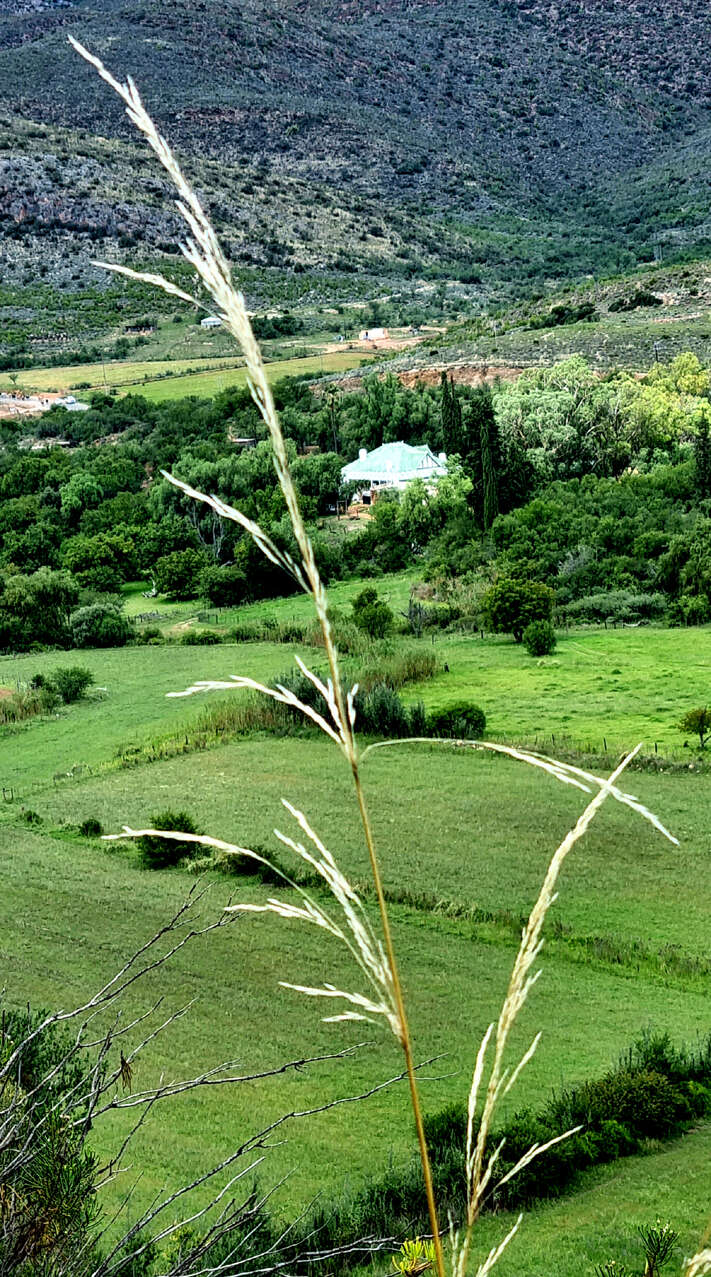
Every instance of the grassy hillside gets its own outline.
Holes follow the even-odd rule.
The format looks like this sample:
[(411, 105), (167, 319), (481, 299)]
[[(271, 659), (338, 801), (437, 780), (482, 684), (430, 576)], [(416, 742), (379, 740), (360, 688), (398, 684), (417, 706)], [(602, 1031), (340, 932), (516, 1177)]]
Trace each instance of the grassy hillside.
[[(97, 818), (108, 831), (143, 823), (164, 806), (187, 808), (205, 831), (273, 851), (275, 826), (289, 831), (283, 796), (302, 807), (355, 882), (367, 880), (367, 863), (344, 765), (327, 741), (260, 736), (223, 744), (205, 752), (117, 770), (101, 770), (118, 745), (190, 722), (203, 701), (166, 700), (164, 693), (199, 678), (245, 670), (266, 679), (290, 663), (288, 646), (249, 645), (208, 648), (155, 647), (80, 654), (107, 694), (4, 737), (2, 783), (18, 786), (20, 796), (0, 810), (5, 855), (1, 960), (10, 1001), (65, 1006), (90, 990), (162, 922), (191, 884), (184, 872), (141, 870), (132, 848), (79, 835), (80, 822)], [(509, 760), (431, 746), (375, 751), (364, 763), (364, 777), (393, 914), (418, 1059), (446, 1050), (446, 1060), (423, 1090), (428, 1111), (463, 1095), (477, 1041), (502, 994), (524, 911), (531, 907), (549, 853), (582, 808), (583, 796)], [(681, 841), (676, 849), (622, 808), (607, 808), (569, 863), (548, 930), (544, 975), (521, 1022), (518, 1044), (542, 1027), (545, 1038), (507, 1112), (560, 1086), (604, 1070), (643, 1027), (653, 1025), (689, 1042), (708, 1030), (710, 888), (704, 864), (710, 799), (706, 777), (687, 773), (630, 775), (626, 786), (661, 815)], [(314, 1008), (278, 985), (280, 979), (351, 981), (338, 953), (315, 933), (267, 920), (240, 918), (232, 928), (201, 941), (136, 995), (137, 1011), (160, 994), (170, 1010), (194, 996), (195, 1006), (141, 1064), (140, 1083), (148, 1086), (161, 1073), (175, 1077), (231, 1056), (246, 1070), (363, 1040), (362, 1026), (322, 1025)], [(584, 632), (561, 643), (559, 659), (537, 664), (506, 642), (462, 638), (437, 648), (451, 668), (421, 690), (431, 704), (443, 704), (453, 692), (491, 698), (492, 734), (539, 716), (548, 702), (552, 723), (563, 705), (583, 716), (595, 691), (584, 672), (619, 666), (621, 689), (605, 703), (623, 738), (635, 734), (640, 713), (654, 722), (656, 687), (640, 707), (638, 694), (656, 664), (662, 678), (672, 658), (694, 687), (698, 673), (685, 631), (651, 631), (630, 633)], [(281, 1112), (366, 1088), (399, 1069), (395, 1048), (374, 1031), (354, 1061), (313, 1068), (271, 1084), (197, 1094), (155, 1112), (137, 1140), (132, 1162), (141, 1172), (135, 1206), (179, 1173), (206, 1166), (257, 1124)], [(260, 1176), (264, 1185), (291, 1171), (279, 1198), (286, 1213), (316, 1194), (355, 1186), (413, 1148), (405, 1097), (397, 1088), (290, 1130), (288, 1142), (272, 1150)], [(706, 1137), (700, 1132), (689, 1143), (591, 1180), (580, 1199), (535, 1213), (522, 1253), (539, 1273), (558, 1220), (572, 1220), (560, 1253), (562, 1273), (578, 1247), (599, 1263), (606, 1247), (627, 1245), (630, 1221), (644, 1218), (658, 1182), (659, 1206), (688, 1231), (698, 1222), (693, 1194), (682, 1211), (673, 1178), (687, 1147), (690, 1167), (701, 1163)], [(229, 899), (260, 900), (270, 892), (250, 878), (213, 878), (206, 909), (215, 912)], [(78, 653), (50, 653), (2, 661), (1, 683), (78, 659)], [(635, 1184), (640, 1195), (621, 1240), (616, 1205)], [(96, 1148), (105, 1154), (118, 1136), (120, 1123), (96, 1129)], [(78, 761), (95, 768), (59, 781), (53, 774)], [(602, 1228), (596, 1203), (608, 1200), (611, 1214)], [(504, 682), (518, 686), (516, 701), (503, 701)], [(556, 679), (556, 707), (542, 692)], [(283, 601), (298, 616), (302, 600)], [(405, 576), (393, 587), (406, 595)]]
[[(106, 386), (119, 389), (123, 393), (138, 394), (154, 402), (187, 397), (192, 395), (209, 398), (230, 386), (246, 384), (246, 373), (242, 364), (233, 359), (214, 364), (207, 360), (204, 366), (193, 361), (155, 362), (137, 361), (82, 365), (30, 370), (10, 380), (7, 374), (0, 374), (0, 389), (7, 391), (21, 390), (29, 394), (36, 392), (77, 392), (101, 390)], [(305, 357), (276, 360), (268, 365), (268, 376), (273, 380), (291, 376), (297, 377), (326, 372), (340, 372), (358, 366), (366, 358), (360, 351), (309, 354)]]
[[(13, 999), (67, 1004), (108, 973), (129, 947), (156, 927), (189, 884), (180, 874), (140, 872), (129, 857), (74, 836), (58, 822), (98, 813), (111, 829), (175, 798), (200, 815), (210, 829), (246, 839), (273, 822), (284, 828), (278, 795), (300, 802), (355, 878), (365, 870), (343, 784), (321, 747), (267, 742), (229, 748), (199, 760), (185, 759), (126, 774), (111, 784), (91, 779), (32, 799), (45, 823), (30, 830), (15, 818), (6, 828), (5, 897), (7, 912), (2, 941), (3, 968)], [(473, 760), (445, 760), (427, 757), (427, 822), (422, 819), (421, 795), (413, 780), (424, 760), (414, 755), (384, 762), (367, 782), (390, 884), (436, 891), (451, 887), (492, 907), (515, 908), (530, 898), (546, 854), (577, 808), (575, 803), (549, 791), (532, 806), (534, 780)], [(362, 1031), (318, 1024), (314, 1009), (277, 985), (280, 978), (348, 980), (338, 954), (307, 932), (242, 920), (228, 933), (200, 946), (142, 993), (146, 1000), (160, 991), (170, 1007), (195, 994), (194, 1010), (152, 1054), (140, 1071), (146, 1084), (163, 1068), (172, 1075), (235, 1055), (248, 1068), (363, 1039)], [(668, 975), (631, 957), (613, 964), (563, 942), (551, 944), (544, 976), (516, 1040), (543, 1026), (544, 1042), (516, 1102), (543, 1098), (552, 1086), (604, 1069), (642, 1026), (653, 1024), (690, 1039), (708, 1029), (708, 977)], [(394, 927), (409, 997), (418, 1058), (447, 1049), (446, 1077), (424, 1088), (428, 1109), (461, 1096), (477, 1039), (502, 993), (515, 939), (514, 931), (394, 907)], [(666, 913), (659, 893), (660, 873), (678, 871), (677, 854), (622, 817), (608, 816), (567, 876), (554, 921), (585, 918), (603, 933), (612, 924), (648, 941), (686, 944), (704, 933), (709, 902), (699, 899), (700, 865), (669, 881)], [(205, 1164), (255, 1123), (284, 1108), (364, 1087), (397, 1068), (393, 1047), (379, 1038), (353, 1065), (314, 1071), (273, 1088), (201, 1095), (158, 1114), (133, 1155), (142, 1168), (140, 1199), (179, 1168)], [(360, 1110), (305, 1126), (272, 1155), (266, 1178), (295, 1169), (285, 1195), (293, 1202), (381, 1168), (410, 1149), (410, 1126), (402, 1095), (391, 1091)], [(503, 845), (472, 815), (501, 808), (502, 788), (510, 804)], [(233, 895), (234, 883), (220, 882), (212, 889), (212, 909)], [(242, 883), (236, 887), (241, 899), (262, 899), (265, 890)], [(25, 919), (46, 913), (46, 924), (29, 932)], [(664, 788), (656, 793), (656, 805), (667, 815)], [(682, 854), (698, 857), (694, 842)], [(347, 834), (335, 842), (336, 825)], [(469, 815), (460, 806), (468, 793)]]

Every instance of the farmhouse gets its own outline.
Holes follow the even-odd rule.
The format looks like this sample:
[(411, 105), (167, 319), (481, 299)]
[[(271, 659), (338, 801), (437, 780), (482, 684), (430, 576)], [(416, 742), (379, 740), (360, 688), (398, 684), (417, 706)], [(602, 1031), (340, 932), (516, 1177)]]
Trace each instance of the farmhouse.
[(210, 329), (222, 326), (222, 319), (218, 316), (209, 316), (201, 320), (201, 328), (206, 329)]
[(387, 329), (382, 327), (375, 327), (373, 328), (360, 331), (359, 336), (359, 340), (364, 341), (373, 341), (386, 339), (389, 337), (389, 333)]
[(341, 471), (341, 479), (344, 484), (355, 482), (359, 487), (354, 499), (364, 504), (371, 504), (382, 490), (388, 489), (403, 490), (413, 479), (421, 479), (431, 484), (447, 473), (446, 458), (444, 452), (436, 456), (427, 445), (416, 447), (401, 442), (385, 444), (369, 453), (364, 449), (360, 450), (358, 459), (344, 466)]

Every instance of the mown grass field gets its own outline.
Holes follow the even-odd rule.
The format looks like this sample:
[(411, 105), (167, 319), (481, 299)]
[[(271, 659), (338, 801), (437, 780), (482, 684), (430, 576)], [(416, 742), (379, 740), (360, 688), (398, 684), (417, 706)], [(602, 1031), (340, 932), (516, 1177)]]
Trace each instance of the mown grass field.
[[(243, 367), (230, 369), (201, 372), (176, 378), (169, 377), (146, 384), (139, 392), (154, 402), (191, 396), (211, 397), (230, 386), (246, 384), (246, 371)], [(270, 382), (285, 377), (307, 376), (322, 373), (343, 371), (360, 365), (364, 360), (363, 352), (343, 351), (275, 361), (266, 366)]]
[[(653, 1226), (658, 1218), (672, 1222), (680, 1237), (667, 1271), (679, 1272), (683, 1259), (697, 1251), (709, 1212), (709, 1167), (711, 1156), (711, 1129), (707, 1126), (670, 1145), (585, 1175), (579, 1191), (565, 1201), (546, 1204), (526, 1214), (519, 1234), (496, 1267), (501, 1277), (549, 1277), (553, 1271), (557, 1277), (592, 1276), (597, 1265), (603, 1266), (612, 1259), (629, 1272), (642, 1272), (643, 1258), (637, 1228)], [(495, 1219), (484, 1217), (480, 1225), (478, 1254), (483, 1258), (515, 1222), (515, 1217), (504, 1213)]]
[[(287, 668), (294, 653), (285, 645), (247, 644), (34, 655), (0, 662), (0, 685), (61, 664), (87, 664), (107, 694), (0, 739), (0, 783), (17, 785), (20, 798), (0, 808), (4, 868), (0, 964), (10, 1000), (64, 1006), (84, 996), (117, 967), (128, 951), (158, 927), (192, 884), (185, 872), (142, 870), (130, 845), (80, 837), (75, 826), (93, 816), (109, 831), (139, 826), (164, 807), (186, 808), (209, 833), (288, 856), (272, 835), (275, 826), (291, 834), (282, 797), (301, 807), (356, 882), (367, 880), (367, 864), (346, 769), (334, 748), (321, 739), (253, 737), (194, 754), (120, 770), (100, 770), (120, 746), (166, 732), (195, 717), (204, 699), (166, 700), (165, 694), (200, 678), (244, 671), (265, 679)], [(374, 751), (364, 763), (364, 778), (388, 891), (400, 898), (392, 913), (418, 1059), (447, 1054), (426, 1071), (425, 1104), (430, 1111), (465, 1095), (477, 1043), (502, 997), (515, 946), (518, 915), (531, 907), (549, 855), (584, 805), (584, 796), (509, 760), (427, 744)], [(625, 786), (656, 811), (681, 841), (675, 848), (623, 808), (608, 806), (566, 867), (551, 918), (541, 977), (516, 1034), (520, 1048), (541, 1028), (544, 1040), (506, 1111), (544, 1099), (554, 1088), (602, 1072), (643, 1028), (651, 1025), (691, 1042), (709, 1030), (711, 876), (707, 870), (711, 801), (708, 776), (688, 773), (629, 775)], [(194, 1007), (140, 1065), (140, 1082), (190, 1073), (221, 1059), (238, 1058), (244, 1071), (368, 1040), (354, 1060), (317, 1066), (272, 1082), (195, 1094), (155, 1112), (132, 1153), (139, 1203), (177, 1175), (219, 1159), (248, 1131), (279, 1113), (368, 1088), (400, 1068), (396, 1047), (376, 1027), (319, 1023), (320, 1006), (278, 986), (281, 979), (353, 987), (354, 975), (328, 936), (274, 920), (243, 916), (232, 927), (198, 942), (135, 996), (140, 1009), (160, 993), (171, 1010), (195, 997)], [(622, 740), (655, 727), (662, 700), (696, 699), (704, 680), (706, 631), (583, 631), (562, 639), (555, 659), (539, 663), (505, 640), (444, 638), (435, 647), (451, 670), (409, 693), (439, 706), (466, 695), (486, 706), (492, 735), (555, 728), (564, 708), (573, 719), (603, 725), (608, 711)], [(591, 1177), (581, 1193), (527, 1217), (523, 1239), (502, 1271), (533, 1275), (578, 1273), (610, 1257), (628, 1258), (635, 1225), (666, 1213), (692, 1243), (703, 1224), (703, 1169), (709, 1134), (701, 1131), (681, 1143)], [(279, 1199), (286, 1214), (315, 1195), (353, 1186), (413, 1150), (405, 1090), (397, 1088), (289, 1128), (289, 1141), (272, 1150), (260, 1175), (265, 1185), (291, 1171)], [(262, 900), (275, 889), (213, 874), (206, 908), (216, 914), (228, 899)], [(299, 616), (308, 603), (298, 597), (259, 607)], [(100, 767), (96, 774), (53, 780), (79, 761)], [(118, 1124), (96, 1131), (97, 1147), (104, 1154), (118, 1135)], [(485, 1221), (482, 1249), (503, 1233), (505, 1220)], [(409, 585), (405, 575), (390, 585), (406, 601)], [(684, 1196), (680, 1175), (685, 1165), (694, 1187)], [(35, 810), (42, 822), (28, 826), (21, 807)]]
[[(210, 397), (229, 386), (245, 384), (246, 374), (243, 362), (233, 357), (200, 360), (196, 358), (166, 360), (108, 361), (103, 364), (85, 364), (33, 369), (17, 374), (16, 386), (5, 373), (0, 376), (0, 391), (49, 392), (65, 393), (71, 390), (80, 393), (115, 387), (125, 394), (136, 393), (156, 402), (193, 395)], [(324, 354), (316, 353), (303, 357), (276, 360), (268, 365), (268, 377), (273, 381), (285, 377), (346, 370), (358, 366), (364, 359), (363, 351), (342, 351)]]
[(488, 733), (527, 741), (544, 740), (549, 750), (568, 738), (596, 752), (620, 752), (642, 741), (649, 752), (657, 742), (661, 752), (683, 749), (684, 736), (676, 727), (682, 715), (692, 706), (705, 704), (711, 679), (711, 630), (649, 628), (644, 630), (583, 628), (558, 633), (558, 645), (552, 657), (534, 659), (510, 638), (445, 636), (437, 639), (435, 649), (450, 671), (424, 686), (407, 688), (408, 699), (422, 697), (429, 708), (444, 708), (460, 699), (477, 701), (486, 711)]

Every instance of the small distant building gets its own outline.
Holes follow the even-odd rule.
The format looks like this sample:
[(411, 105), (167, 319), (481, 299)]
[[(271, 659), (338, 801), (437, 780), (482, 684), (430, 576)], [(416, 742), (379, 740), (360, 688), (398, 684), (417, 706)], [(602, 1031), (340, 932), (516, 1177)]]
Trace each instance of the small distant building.
[(222, 326), (222, 319), (218, 316), (209, 316), (201, 320), (201, 328), (206, 329), (213, 329)]
[(74, 395), (68, 395), (58, 400), (58, 406), (62, 406), (68, 411), (76, 412), (77, 411), (89, 411), (90, 404), (77, 400)]
[(420, 479), (429, 484), (436, 483), (440, 477), (447, 474), (446, 454), (441, 453), (437, 457), (427, 445), (413, 446), (399, 442), (385, 444), (369, 453), (365, 448), (360, 450), (358, 459), (344, 466), (340, 472), (343, 484), (354, 483), (358, 485), (354, 501), (363, 504), (371, 504), (384, 489), (403, 490), (413, 479)]
[(386, 328), (380, 327), (375, 327), (367, 330), (362, 330), (359, 335), (359, 339), (363, 341), (373, 341), (385, 339), (389, 338), (389, 332)]

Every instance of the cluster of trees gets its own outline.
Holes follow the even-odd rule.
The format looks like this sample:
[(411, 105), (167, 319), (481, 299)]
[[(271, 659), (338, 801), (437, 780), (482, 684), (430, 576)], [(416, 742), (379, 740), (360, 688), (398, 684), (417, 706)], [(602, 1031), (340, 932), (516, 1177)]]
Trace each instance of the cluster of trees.
[[(325, 579), (398, 570), (419, 558), (431, 575), (458, 575), (482, 570), (548, 584), (563, 606), (611, 589), (649, 592), (667, 597), (676, 620), (699, 621), (711, 614), (711, 408), (708, 371), (687, 354), (639, 379), (622, 372), (599, 378), (581, 358), (524, 374), (517, 382), (488, 388), (455, 387), (445, 375), (438, 386), (403, 387), (394, 376), (366, 376), (358, 394), (319, 393), (302, 382), (281, 382), (275, 390), (297, 484)], [(135, 578), (152, 580), (158, 593), (174, 598), (204, 597), (217, 606), (282, 594), (293, 587), (282, 571), (266, 562), (240, 528), (186, 497), (160, 474), (166, 468), (201, 491), (215, 492), (266, 528), (279, 546), (292, 550), (291, 531), (261, 421), (247, 391), (236, 387), (209, 402), (193, 399), (155, 406), (138, 397), (95, 396), (89, 412), (74, 415), (58, 408), (41, 418), (40, 436), (69, 438), (72, 449), (22, 450), (15, 428), (6, 424), (0, 460), (0, 649), (19, 650), (36, 643), (88, 645), (126, 641), (130, 631), (116, 608), (93, 612)], [(433, 489), (415, 481), (401, 494), (383, 494), (364, 529), (341, 540), (323, 535), (316, 525), (336, 507), (342, 465), (359, 450), (399, 439), (447, 452), (450, 473)], [(256, 446), (244, 448), (230, 440), (253, 438)]]

